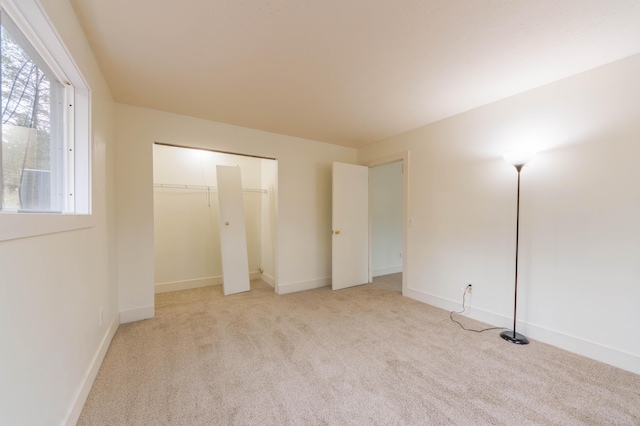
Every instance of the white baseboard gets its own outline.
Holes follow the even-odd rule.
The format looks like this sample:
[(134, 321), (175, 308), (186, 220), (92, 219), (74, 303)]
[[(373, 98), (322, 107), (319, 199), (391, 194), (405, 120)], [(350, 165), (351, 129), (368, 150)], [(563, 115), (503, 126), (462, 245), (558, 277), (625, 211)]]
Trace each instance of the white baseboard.
[(276, 293), (281, 295), (295, 292), (319, 288), (331, 285), (331, 277), (326, 277), (317, 279), (299, 282), (284, 284), (280, 284), (276, 289)]
[[(640, 356), (558, 331), (523, 321), (517, 321), (518, 331), (533, 339), (628, 371), (640, 374)], [(495, 326), (512, 328), (513, 319), (503, 315), (473, 307), (472, 304), (468, 304), (465, 316)], [(457, 311), (461, 309), (461, 303), (413, 289), (408, 289), (405, 296), (448, 311)]]
[(87, 371), (84, 376), (83, 381), (78, 392), (75, 397), (73, 403), (63, 424), (71, 426), (76, 425), (88, 396), (113, 337), (118, 328), (120, 321), (119, 315), (116, 315), (114, 319), (108, 328), (100, 344), (96, 353), (93, 358)]
[(638, 374), (640, 374), (640, 356), (595, 342), (566, 334), (559, 331), (530, 324), (524, 330), (527, 336), (540, 341), (595, 360)]
[(392, 274), (402, 272), (403, 267), (401, 263), (400, 265), (392, 266), (381, 268), (373, 269), (372, 272), (372, 276), (374, 277)]
[(122, 324), (142, 320), (152, 318), (155, 316), (154, 306), (148, 306), (122, 311), (120, 313), (120, 323)]
[(177, 291), (198, 288), (222, 284), (222, 276), (213, 276), (215, 277), (210, 277), (195, 279), (181, 281), (160, 283), (155, 284), (154, 289), (155, 294)]
[[(159, 283), (155, 284), (154, 289), (155, 294), (171, 292), (217, 285), (223, 285), (223, 276), (212, 276), (214, 277), (209, 277), (187, 280), (171, 282)], [(263, 278), (263, 274), (259, 271), (250, 272), (249, 280), (253, 280)]]
[(275, 288), (275, 278), (265, 273), (262, 273), (261, 279), (271, 286)]

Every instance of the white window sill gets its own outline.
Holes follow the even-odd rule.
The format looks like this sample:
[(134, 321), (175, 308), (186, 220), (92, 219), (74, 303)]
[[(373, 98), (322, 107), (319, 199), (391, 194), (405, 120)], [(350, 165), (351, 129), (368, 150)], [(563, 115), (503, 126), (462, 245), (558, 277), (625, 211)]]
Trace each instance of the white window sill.
[(76, 230), (88, 228), (93, 226), (93, 215), (34, 213), (20, 213), (0, 212), (0, 241), (4, 241), (37, 236), (42, 235)]

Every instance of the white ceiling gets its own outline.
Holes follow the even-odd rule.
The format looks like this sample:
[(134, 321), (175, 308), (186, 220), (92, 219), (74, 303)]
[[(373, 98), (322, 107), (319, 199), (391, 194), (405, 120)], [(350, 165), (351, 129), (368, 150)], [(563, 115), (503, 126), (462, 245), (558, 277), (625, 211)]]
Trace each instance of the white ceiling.
[(640, 0), (212, 0), (71, 0), (117, 102), (353, 147), (359, 147), (589, 69), (640, 52)]

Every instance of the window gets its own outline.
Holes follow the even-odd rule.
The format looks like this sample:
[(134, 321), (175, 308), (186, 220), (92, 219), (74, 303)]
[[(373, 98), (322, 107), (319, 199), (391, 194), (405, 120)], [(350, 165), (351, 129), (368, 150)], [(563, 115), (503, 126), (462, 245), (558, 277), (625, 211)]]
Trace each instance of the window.
[[(0, 240), (85, 227), (86, 221), (43, 218), (53, 216), (64, 217), (90, 214), (90, 131), (90, 91), (84, 79), (37, 0), (0, 0), (1, 106), (2, 115), (0, 161), (0, 226)], [(42, 222), (33, 227), (34, 220)]]
[(69, 210), (67, 198), (72, 191), (67, 190), (69, 184), (65, 175), (65, 152), (72, 152), (71, 140), (64, 135), (66, 95), (64, 85), (51, 70), (19, 31), (17, 27), (4, 13), (1, 18), (0, 42), (2, 79), (2, 145), (0, 169), (2, 173), (0, 184), (3, 190), (0, 196), (3, 210), (23, 212), (60, 212)]

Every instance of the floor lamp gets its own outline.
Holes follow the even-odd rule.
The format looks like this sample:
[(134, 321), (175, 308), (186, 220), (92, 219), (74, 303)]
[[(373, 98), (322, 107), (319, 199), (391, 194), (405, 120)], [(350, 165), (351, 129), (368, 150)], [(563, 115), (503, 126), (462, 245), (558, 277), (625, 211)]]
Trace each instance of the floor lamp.
[(503, 155), (506, 162), (514, 166), (517, 171), (517, 204), (516, 227), (516, 239), (515, 262), (515, 282), (514, 301), (513, 330), (509, 330), (503, 331), (500, 335), (503, 339), (514, 344), (525, 345), (529, 343), (528, 339), (523, 335), (516, 332), (517, 312), (517, 295), (518, 273), (518, 254), (519, 232), (519, 220), (520, 198), (520, 174), (523, 167), (528, 163), (532, 161), (536, 154), (532, 152), (509, 152)]

